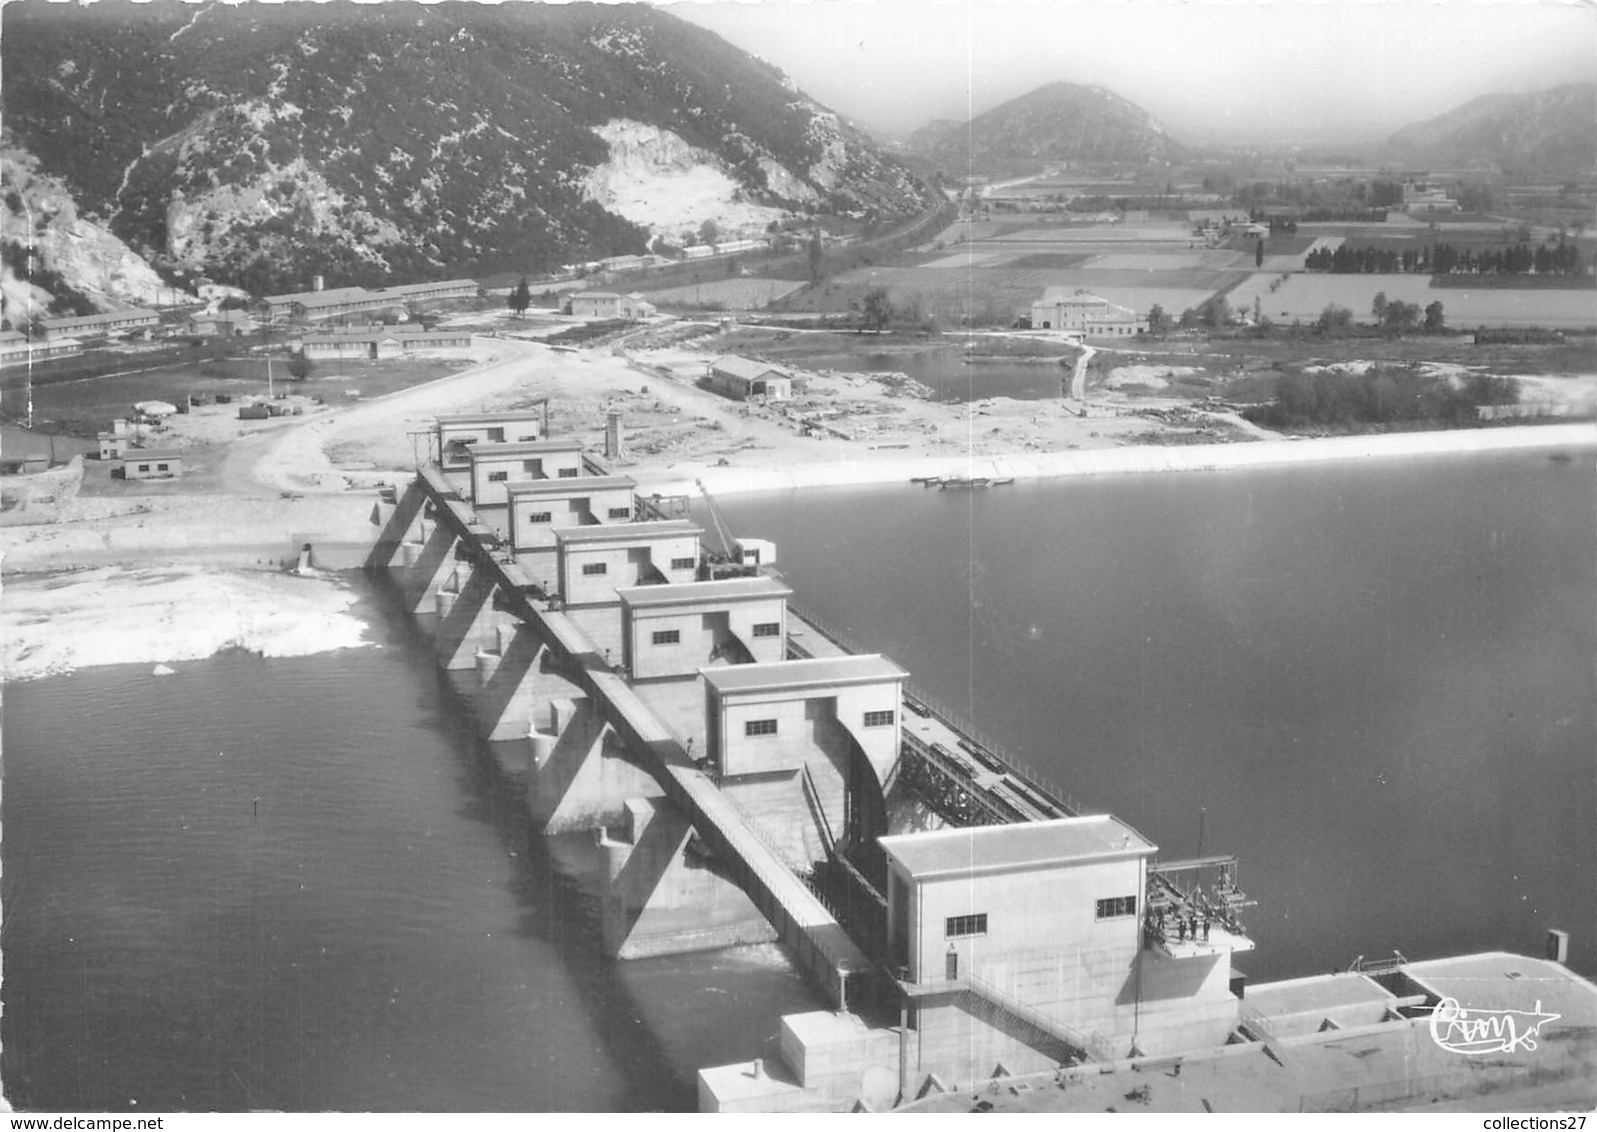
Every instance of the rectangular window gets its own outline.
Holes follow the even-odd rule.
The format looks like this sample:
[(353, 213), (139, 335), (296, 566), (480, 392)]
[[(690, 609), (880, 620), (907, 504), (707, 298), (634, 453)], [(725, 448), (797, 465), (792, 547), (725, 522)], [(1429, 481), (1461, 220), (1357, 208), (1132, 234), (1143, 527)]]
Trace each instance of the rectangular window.
[(621, 508), (610, 508), (608, 511), (608, 517), (612, 519), (626, 519), (630, 518), (632, 513), (630, 508), (623, 507)]
[(576, 478), (579, 474), (578, 468), (561, 468), (558, 473), (559, 478)]
[(156, 466), (158, 471), (169, 471), (169, 465), (165, 463), (160, 463)]
[(552, 512), (533, 512), (528, 515), (528, 523), (548, 523), (552, 522)]
[(773, 719), (745, 720), (745, 737), (769, 735), (775, 735), (777, 731), (777, 720)]
[(508, 481), (508, 471), (494, 471), (489, 473), (487, 478), (489, 482), (504, 482)]
[(1096, 900), (1097, 916), (1099, 920), (1132, 916), (1136, 914), (1137, 899), (1134, 895), (1115, 898), (1102, 899)]
[(696, 565), (695, 559), (691, 557), (686, 557), (682, 558), (672, 558), (670, 562), (671, 569), (676, 570), (680, 570), (693, 569)]
[(771, 622), (769, 623), (756, 623), (753, 627), (753, 637), (773, 637), (780, 636), (780, 622)]
[(537, 434), (533, 434), (531, 435), (526, 435), (518, 436), (518, 442), (536, 442), (539, 438)]
[(492, 427), (487, 429), (487, 435), (489, 443), (502, 443), (505, 439), (504, 429), (501, 427), (496, 428)]
[(150, 466), (147, 464), (142, 464), (138, 465), (138, 472), (147, 472), (150, 470)]
[(957, 938), (988, 934), (987, 913), (948, 917), (945, 922), (945, 938)]
[(543, 478), (542, 459), (529, 459), (522, 462), (523, 470), (531, 475), (535, 478)]
[(582, 573), (586, 576), (603, 575), (607, 574), (607, 563), (603, 562), (587, 563), (582, 566)]
[(895, 720), (895, 712), (890, 710), (882, 711), (865, 711), (864, 716), (864, 727), (889, 727), (893, 725)]
[(663, 645), (676, 644), (680, 643), (680, 630), (665, 630), (652, 632), (652, 643), (655, 645)]

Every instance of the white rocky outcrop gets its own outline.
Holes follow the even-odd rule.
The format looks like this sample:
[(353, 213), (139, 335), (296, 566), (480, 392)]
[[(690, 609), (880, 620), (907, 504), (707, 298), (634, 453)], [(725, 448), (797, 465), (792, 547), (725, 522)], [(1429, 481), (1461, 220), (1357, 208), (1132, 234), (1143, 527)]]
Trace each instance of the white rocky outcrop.
[(848, 156), (847, 146), (842, 133), (840, 121), (835, 114), (819, 112), (813, 116), (809, 132), (812, 140), (821, 146), (822, 156), (809, 170), (809, 179), (829, 190), (835, 189), (842, 179)]
[(3, 678), (9, 682), (65, 673), (81, 668), (121, 663), (164, 664), (204, 658), (228, 648), (242, 648), (266, 657), (292, 657), (367, 645), (364, 621), (350, 612), (358, 595), (340, 583), (274, 574), (213, 571), (197, 566), (130, 569), (106, 567), (53, 578), (8, 581), (0, 616), (3, 639)]
[[(582, 181), (585, 197), (658, 235), (676, 236), (686, 229), (696, 229), (706, 220), (713, 221), (723, 236), (755, 235), (788, 215), (784, 210), (748, 201), (741, 185), (710, 152), (694, 147), (674, 132), (631, 120), (616, 119), (594, 130), (610, 147), (610, 159), (592, 170)], [(805, 199), (795, 191), (781, 194), (796, 199)]]
[[(4, 229), (9, 242), (22, 242), (24, 233), (30, 233), (39, 264), (59, 274), (74, 288), (104, 306), (153, 305), (172, 293), (147, 262), (107, 229), (80, 216), (71, 195), (60, 181), (39, 171), (34, 157), (22, 149), (10, 145), (0, 151), (0, 196), (5, 200)], [(24, 293), (8, 282), (5, 291), (7, 308), (22, 301)], [(43, 293), (33, 287), (32, 299), (37, 302)]]

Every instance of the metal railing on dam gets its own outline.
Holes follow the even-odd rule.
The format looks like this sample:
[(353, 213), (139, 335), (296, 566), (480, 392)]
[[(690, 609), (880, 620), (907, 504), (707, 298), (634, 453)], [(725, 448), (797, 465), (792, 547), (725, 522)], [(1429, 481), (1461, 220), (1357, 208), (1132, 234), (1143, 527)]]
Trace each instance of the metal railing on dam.
[(436, 466), (420, 468), (415, 485), (432, 509), (433, 518), (460, 541), (460, 556), (487, 574), (494, 588), (494, 607), (528, 627), (562, 665), (563, 675), (589, 696), (600, 713), (660, 784), (667, 798), (686, 815), (699, 834), (722, 859), (731, 875), (792, 950), (799, 963), (824, 986), (840, 1007), (847, 1001), (849, 975), (872, 979), (876, 968), (806, 884), (768, 847), (706, 774), (694, 766), (672, 732), (598, 652), (586, 635), (564, 614), (540, 606), (530, 577), (507, 556), (494, 552), (500, 541), (478, 518)]
[[(1090, 812), (1079, 801), (912, 683), (905, 681), (903, 754), (918, 759), (968, 793), (971, 806), (998, 823), (1041, 820), (1078, 816)], [(851, 654), (864, 651), (789, 601), (789, 618), (803, 625), (802, 642), (790, 639), (789, 652), (802, 656)], [(811, 632), (826, 643), (820, 647), (809, 638)]]

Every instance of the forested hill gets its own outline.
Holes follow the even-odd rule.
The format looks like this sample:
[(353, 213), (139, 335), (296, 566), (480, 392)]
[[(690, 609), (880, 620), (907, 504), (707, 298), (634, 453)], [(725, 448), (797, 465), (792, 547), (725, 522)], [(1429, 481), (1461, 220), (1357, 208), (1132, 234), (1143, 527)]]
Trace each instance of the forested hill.
[(1597, 84), (1583, 82), (1526, 94), (1492, 94), (1478, 98), (1446, 114), (1409, 126), (1392, 135), (1384, 149), (1389, 161), (1438, 167), (1487, 166), (1515, 173), (1591, 173), (1597, 165)]
[(724, 188), (720, 206), (749, 227), (784, 210), (910, 212), (928, 204), (925, 187), (860, 134), (797, 91), (779, 71), (661, 9), (641, 5), (440, 3), (134, 4), (112, 0), (82, 6), (26, 0), (0, 10), (0, 58), (7, 129), (69, 188), (85, 213), (101, 218), (147, 258), (263, 289), (301, 284), (316, 272), (333, 284), (371, 281), (384, 275), (542, 268), (576, 259), (645, 250), (652, 217), (639, 201), (617, 202), (603, 171), (622, 161), (629, 176), (679, 175)]
[(1145, 110), (1104, 88), (1056, 81), (994, 108), (965, 123), (936, 124), (916, 134), (911, 142), (945, 173), (989, 173), (1070, 160), (1123, 163), (1178, 160), (1184, 151)]

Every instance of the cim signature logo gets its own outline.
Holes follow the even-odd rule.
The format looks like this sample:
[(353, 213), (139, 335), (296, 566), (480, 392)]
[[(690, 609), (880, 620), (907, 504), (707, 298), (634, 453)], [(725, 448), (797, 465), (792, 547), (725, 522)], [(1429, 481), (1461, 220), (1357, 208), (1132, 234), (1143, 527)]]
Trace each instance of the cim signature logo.
[(1431, 1037), (1441, 1047), (1455, 1053), (1471, 1055), (1513, 1052), (1518, 1049), (1533, 1051), (1537, 1049), (1536, 1037), (1541, 1027), (1560, 1018), (1559, 1014), (1544, 1012), (1538, 999), (1533, 1011), (1471, 1009), (1462, 1006), (1454, 998), (1443, 998), (1434, 1009), (1430, 1021)]

